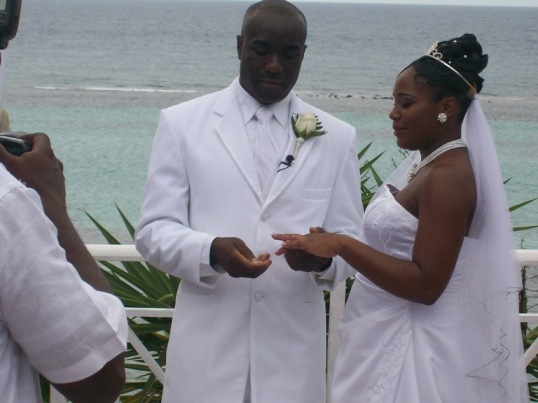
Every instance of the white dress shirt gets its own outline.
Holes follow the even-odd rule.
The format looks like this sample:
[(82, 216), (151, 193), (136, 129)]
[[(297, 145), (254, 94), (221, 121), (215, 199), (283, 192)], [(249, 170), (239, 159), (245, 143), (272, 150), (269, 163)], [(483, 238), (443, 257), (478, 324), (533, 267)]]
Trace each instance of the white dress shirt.
[(68, 383), (84, 379), (98, 371), (110, 360), (126, 349), (127, 325), (124, 307), (116, 297), (110, 294), (97, 291), (82, 280), (72, 265), (67, 262), (64, 250), (58, 245), (56, 229), (43, 212), (40, 199), (34, 191), (25, 187), (8, 173), (0, 163), (0, 244), (2, 248), (2, 257), (0, 261), (0, 389), (3, 403), (41, 402), (38, 371), (54, 383)]
[[(268, 164), (273, 166), (268, 176), (264, 175), (260, 182), (264, 197), (267, 197), (276, 174), (279, 168), (279, 163), (285, 159), (285, 152), (291, 120), (290, 113), (290, 105), (291, 95), (289, 94), (282, 100), (276, 103), (269, 105), (262, 105), (243, 89), (238, 80), (234, 82), (241, 109), (244, 123), (246, 128), (249, 141), (255, 160), (265, 159), (269, 158), (271, 160)], [(258, 147), (258, 120), (255, 113), (262, 107), (268, 108), (273, 112), (273, 117), (268, 123), (268, 129), (273, 138), (272, 142), (274, 150), (264, 146)]]

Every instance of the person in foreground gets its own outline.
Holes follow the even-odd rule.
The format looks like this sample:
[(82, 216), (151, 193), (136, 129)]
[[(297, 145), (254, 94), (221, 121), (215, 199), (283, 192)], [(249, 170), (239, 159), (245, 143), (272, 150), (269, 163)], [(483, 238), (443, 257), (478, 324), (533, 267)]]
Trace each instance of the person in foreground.
[(0, 244), (3, 248), (0, 263), (0, 389), (3, 402), (41, 402), (41, 395), (38, 377), (39, 372), (52, 383), (56, 389), (73, 402), (114, 402), (125, 381), (125, 374), (123, 354), (126, 346), (127, 330), (125, 311), (121, 302), (115, 297), (96, 263), (84, 245), (67, 214), (65, 184), (61, 162), (57, 160), (51, 148), (49, 138), (44, 134), (24, 135), (32, 144), (32, 149), (20, 156), (12, 156), (0, 145)]
[(366, 209), (362, 225), (361, 242), (339, 234), (320, 233), (314, 227), (308, 235), (275, 234), (274, 238), (284, 242), (277, 254), (293, 250), (303, 250), (321, 257), (341, 256), (358, 271), (340, 328), (341, 348), (337, 357), (332, 393), (332, 402), (471, 403), (528, 402), (525, 370), (522, 358), (522, 341), (518, 318), (518, 294), (521, 284), (515, 253), (508, 207), (495, 148), (487, 121), (481, 110), (476, 94), (481, 91), (483, 80), (479, 75), (489, 61), (472, 33), (434, 44), (426, 54), (406, 67), (398, 76), (394, 88), (394, 107), (390, 113), (398, 146), (415, 152), (390, 176)]
[[(244, 17), (241, 33), (237, 38), (237, 53), (240, 60), (240, 76), (226, 89), (165, 109), (161, 113), (151, 156), (148, 175), (136, 237), (136, 245), (142, 256), (161, 270), (181, 278), (168, 349), (164, 395), (164, 402), (265, 402), (316, 403), (325, 402), (325, 307), (322, 288), (328, 288), (351, 275), (350, 267), (341, 259), (319, 258), (304, 252), (292, 252), (272, 259), (267, 252), (279, 245), (270, 237), (272, 232), (288, 230), (306, 232), (312, 222), (331, 231), (358, 237), (357, 225), (362, 215), (355, 128), (300, 100), (292, 90), (297, 80), (306, 47), (307, 28), (304, 15), (293, 5), (283, 0), (265, 0), (249, 6)], [(269, 111), (269, 136), (255, 115), (258, 109)], [(306, 140), (293, 158), (297, 142), (293, 125), (299, 134), (310, 133), (318, 136)], [(305, 117), (310, 123), (303, 127)]]

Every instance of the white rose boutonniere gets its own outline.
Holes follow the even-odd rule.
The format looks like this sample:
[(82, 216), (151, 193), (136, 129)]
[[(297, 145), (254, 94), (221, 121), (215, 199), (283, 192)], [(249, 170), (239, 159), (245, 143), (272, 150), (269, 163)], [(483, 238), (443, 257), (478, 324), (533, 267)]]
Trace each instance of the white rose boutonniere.
[(293, 114), (291, 118), (293, 130), (297, 139), (293, 154), (286, 157), (286, 161), (280, 163), (286, 166), (280, 170), (288, 168), (297, 157), (303, 143), (310, 138), (321, 136), (327, 133), (323, 128), (322, 124), (318, 121), (318, 117), (314, 113), (307, 112), (300, 114)]

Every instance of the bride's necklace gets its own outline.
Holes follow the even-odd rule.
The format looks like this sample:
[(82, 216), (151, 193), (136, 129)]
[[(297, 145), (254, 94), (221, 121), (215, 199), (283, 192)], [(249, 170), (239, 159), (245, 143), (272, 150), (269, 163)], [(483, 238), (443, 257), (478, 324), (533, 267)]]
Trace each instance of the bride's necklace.
[(466, 144), (460, 139), (459, 139), (446, 143), (432, 152), (417, 165), (415, 162), (408, 170), (407, 175), (407, 179), (408, 183), (413, 179), (420, 169), (431, 162), (445, 152), (452, 149), (466, 147)]

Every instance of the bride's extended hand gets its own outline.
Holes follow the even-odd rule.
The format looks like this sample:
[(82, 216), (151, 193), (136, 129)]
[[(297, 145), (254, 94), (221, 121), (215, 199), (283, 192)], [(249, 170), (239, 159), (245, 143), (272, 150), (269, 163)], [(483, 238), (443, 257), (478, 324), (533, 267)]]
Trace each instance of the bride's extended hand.
[(272, 234), (273, 239), (283, 241), (282, 246), (274, 253), (277, 255), (283, 255), (287, 249), (299, 249), (317, 256), (327, 258), (332, 258), (338, 254), (338, 243), (340, 235), (323, 232), (320, 232), (319, 229), (311, 228), (309, 234), (304, 235), (296, 234)]

